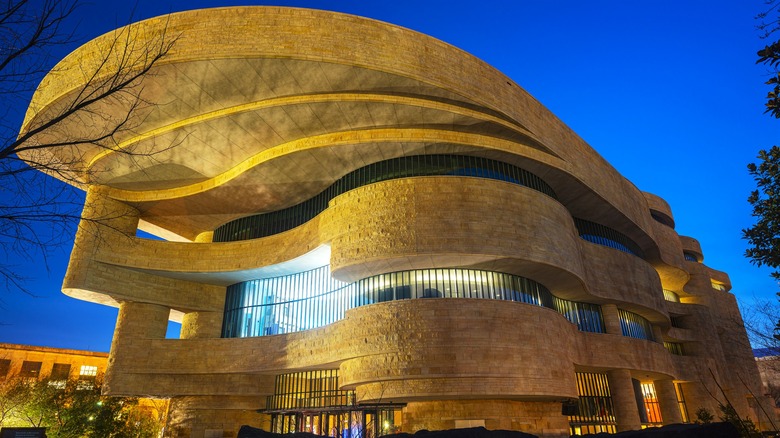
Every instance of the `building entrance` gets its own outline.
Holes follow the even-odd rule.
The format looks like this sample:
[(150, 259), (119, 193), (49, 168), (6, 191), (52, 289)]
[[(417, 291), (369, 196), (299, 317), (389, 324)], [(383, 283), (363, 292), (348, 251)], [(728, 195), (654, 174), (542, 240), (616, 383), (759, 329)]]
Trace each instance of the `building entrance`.
[(280, 375), (276, 378), (274, 395), (269, 397), (263, 412), (271, 416), (271, 431), (277, 433), (306, 432), (334, 438), (373, 438), (400, 430), (401, 422), (401, 404), (357, 404), (354, 391), (339, 389), (338, 370), (314, 370)]
[(277, 433), (284, 433), (305, 432), (335, 438), (373, 438), (392, 433), (397, 430), (400, 425), (400, 409), (388, 406), (364, 409), (333, 410), (317, 412), (295, 412), (275, 413), (271, 414), (271, 431)]

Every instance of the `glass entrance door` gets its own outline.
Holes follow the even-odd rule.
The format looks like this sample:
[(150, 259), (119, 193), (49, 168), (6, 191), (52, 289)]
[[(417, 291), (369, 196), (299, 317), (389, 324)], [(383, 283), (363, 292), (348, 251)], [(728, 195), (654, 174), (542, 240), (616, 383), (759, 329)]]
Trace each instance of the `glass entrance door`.
[(271, 425), (271, 432), (284, 434), (298, 432), (305, 432), (333, 438), (375, 438), (390, 433), (395, 430), (400, 418), (400, 411), (395, 409), (373, 409), (371, 410), (354, 410), (311, 412), (293, 412), (272, 414)]

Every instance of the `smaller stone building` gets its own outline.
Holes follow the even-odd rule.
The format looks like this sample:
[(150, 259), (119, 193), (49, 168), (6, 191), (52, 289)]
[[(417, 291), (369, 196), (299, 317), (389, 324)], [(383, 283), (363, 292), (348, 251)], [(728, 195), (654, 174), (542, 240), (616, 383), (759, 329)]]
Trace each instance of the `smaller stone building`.
[[(49, 380), (49, 384), (63, 388), (68, 380), (74, 380), (78, 382), (79, 388), (93, 388), (99, 376), (105, 375), (108, 362), (109, 353), (4, 343), (0, 343), (0, 386), (9, 379), (18, 378), (41, 380), (45, 379)], [(143, 413), (164, 423), (168, 409), (168, 401), (161, 399), (150, 399), (140, 398), (138, 406)]]
[(0, 343), (0, 380), (16, 376), (24, 378), (60, 380), (64, 382), (70, 379), (77, 379), (83, 383), (94, 382), (97, 376), (105, 373), (108, 357), (106, 353), (13, 344)]

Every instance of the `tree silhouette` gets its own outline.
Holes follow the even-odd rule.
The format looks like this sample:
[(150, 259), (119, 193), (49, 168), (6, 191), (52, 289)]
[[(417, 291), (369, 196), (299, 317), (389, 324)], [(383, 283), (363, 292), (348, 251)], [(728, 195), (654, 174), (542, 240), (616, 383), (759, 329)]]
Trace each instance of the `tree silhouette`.
[[(55, 248), (71, 239), (73, 227), (80, 221), (83, 194), (74, 187), (83, 187), (93, 176), (81, 163), (84, 147), (114, 149), (121, 134), (133, 129), (140, 112), (154, 104), (141, 98), (145, 78), (156, 64), (168, 54), (176, 40), (164, 31), (157, 35), (138, 37), (136, 27), (127, 26), (114, 32), (97, 59), (74, 66), (51, 65), (56, 46), (70, 46), (73, 42), (73, 31), (66, 29), (65, 23), (78, 7), (77, 0), (11, 0), (0, 3), (0, 254), (0, 280), (6, 283), (6, 289), (26, 289), (24, 276), (17, 271), (19, 260), (30, 260)], [(25, 108), (45, 74), (60, 73), (67, 68), (77, 68), (81, 83), (55, 103), (44, 108)], [(120, 114), (108, 114), (100, 109), (113, 102), (123, 109)], [(143, 153), (123, 148), (119, 153), (132, 155)], [(68, 129), (74, 125), (85, 127), (80, 130)]]
[[(780, 65), (780, 40), (768, 44), (762, 49), (757, 52), (759, 58), (755, 63), (767, 65), (771, 70), (771, 78), (765, 83), (773, 88), (767, 93), (766, 112), (776, 118), (780, 118), (780, 71), (777, 70)], [(762, 33), (762, 38), (766, 39), (770, 39), (780, 27), (780, 14), (778, 14), (778, 7), (780, 4), (773, 0), (768, 1), (769, 8), (756, 17), (761, 22), (757, 27)]]

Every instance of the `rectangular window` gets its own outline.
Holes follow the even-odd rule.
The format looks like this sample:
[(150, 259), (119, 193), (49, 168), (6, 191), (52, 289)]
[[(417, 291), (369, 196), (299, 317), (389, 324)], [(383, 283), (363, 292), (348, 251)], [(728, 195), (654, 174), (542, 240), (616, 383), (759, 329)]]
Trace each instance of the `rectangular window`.
[(675, 383), (674, 385), (677, 398), (678, 405), (680, 410), (683, 423), (688, 423), (690, 422), (688, 414), (687, 407), (684, 397), (683, 391), (680, 383)]
[(677, 328), (686, 328), (684, 322), (684, 317), (682, 316), (670, 316), (671, 326)]
[(67, 364), (55, 363), (52, 368), (52, 370), (50, 375), (50, 379), (54, 381), (63, 381), (69, 378), (70, 369), (71, 365)]
[(713, 289), (726, 292), (726, 288), (724, 284), (716, 282), (717, 281), (711, 280), (711, 285)]
[(41, 362), (24, 361), (20, 373), (20, 377), (25, 378), (33, 378), (37, 379), (39, 377), (42, 364)]
[(666, 301), (675, 302), (680, 302), (680, 299), (678, 294), (674, 292), (669, 290), (663, 289), (664, 298)]
[(659, 402), (655, 390), (654, 384), (651, 382), (641, 384), (642, 395), (644, 400), (644, 407), (646, 412), (648, 424), (661, 424), (662, 420)]
[(612, 401), (606, 374), (594, 373), (576, 373), (578, 391), (577, 414), (568, 417), (572, 435), (599, 433), (603, 432), (612, 433), (616, 432)]
[(90, 376), (94, 378), (97, 374), (97, 366), (82, 365), (80, 369), (80, 377)]
[(1, 379), (5, 378), (8, 374), (10, 370), (11, 360), (9, 359), (0, 359), (0, 379)]
[(97, 372), (97, 366), (82, 365), (80, 369), (79, 378), (77, 385), (77, 390), (90, 390), (94, 389)]
[(665, 347), (671, 354), (681, 356), (685, 356), (683, 346), (681, 343), (675, 342), (666, 342), (666, 341), (663, 343)]

